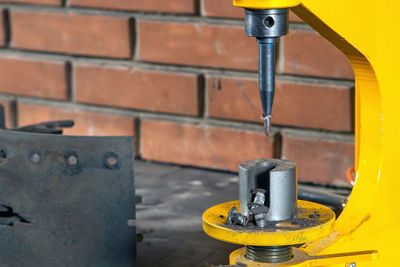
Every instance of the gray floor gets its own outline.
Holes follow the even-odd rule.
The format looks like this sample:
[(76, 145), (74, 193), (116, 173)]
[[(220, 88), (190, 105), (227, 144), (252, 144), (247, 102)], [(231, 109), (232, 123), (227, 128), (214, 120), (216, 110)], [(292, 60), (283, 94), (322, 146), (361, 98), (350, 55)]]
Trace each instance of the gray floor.
[(207, 208), (220, 203), (238, 199), (238, 180), (236, 175), (210, 171), (168, 165), (136, 161), (135, 166), (135, 174), (136, 194), (142, 196), (143, 200), (142, 204), (137, 205), (137, 232), (143, 233), (143, 242), (137, 244), (138, 267), (157, 266), (215, 266), (219, 264), (227, 264), (229, 253), (238, 247), (215, 240), (207, 236), (202, 230), (202, 214)]

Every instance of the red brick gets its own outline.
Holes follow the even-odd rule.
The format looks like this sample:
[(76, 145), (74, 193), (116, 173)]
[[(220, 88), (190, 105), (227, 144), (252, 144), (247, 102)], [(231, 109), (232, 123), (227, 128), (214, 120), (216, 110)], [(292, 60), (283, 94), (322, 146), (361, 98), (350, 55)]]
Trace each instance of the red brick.
[(12, 29), (12, 44), (15, 48), (50, 52), (54, 52), (75, 54), (106, 57), (127, 58), (131, 57), (130, 36), (130, 27), (128, 19), (117, 18), (113, 17), (52, 13), (47, 13), (23, 11), (14, 11), (11, 13)]
[(246, 130), (221, 128), (209, 126), (201, 126), (190, 124), (182, 124), (174, 122), (143, 120), (141, 130), (141, 155), (145, 159), (189, 165), (203, 167), (237, 171), (239, 163), (250, 159), (261, 158), (272, 158), (274, 136), (267, 137), (261, 132), (255, 132)]
[[(280, 80), (276, 82), (276, 90), (273, 108), (273, 116), (272, 123), (275, 124), (341, 131), (353, 131), (352, 117), (353, 115), (352, 94), (352, 89), (347, 87), (340, 86), (302, 83), (298, 83)], [(261, 114), (261, 104), (258, 89), (258, 79), (248, 79), (228, 77), (220, 77), (208, 76), (206, 84), (207, 89), (208, 109), (208, 115), (212, 117), (248, 121), (261, 122), (260, 118)]]
[(22, 3), (31, 4), (46, 5), (57, 6), (61, 6), (62, 4), (62, 0), (0, 0), (0, 2), (13, 3)]
[(202, 15), (205, 16), (214, 17), (235, 18), (244, 18), (244, 10), (243, 8), (235, 7), (232, 0), (202, 0)]
[(5, 120), (6, 128), (11, 128), (13, 123), (12, 113), (11, 109), (11, 105), (10, 101), (6, 99), (0, 98), (0, 104), (3, 105), (5, 114)]
[(18, 125), (21, 126), (34, 124), (47, 121), (71, 119), (75, 121), (74, 127), (65, 129), (64, 133), (68, 135), (86, 135), (95, 136), (126, 135), (130, 136), (134, 134), (134, 120), (133, 118), (107, 114), (83, 111), (76, 109), (64, 109), (47, 106), (41, 106), (24, 103), (18, 103)]
[(187, 74), (159, 71), (152, 71), (135, 69), (131, 69), (120, 67), (103, 67), (95, 66), (79, 65), (74, 68), (74, 77), (76, 96), (76, 100), (80, 102), (129, 108), (180, 114), (193, 115), (198, 115), (199, 110), (198, 77), (193, 74)]
[[(243, 19), (244, 17), (244, 9), (239, 7), (235, 7), (232, 0), (201, 0), (202, 2), (202, 15), (205, 16), (211, 17), (234, 18), (238, 18)], [(301, 20), (300, 18), (296, 16), (293, 12), (289, 11), (289, 21), (300, 22)]]
[(353, 71), (347, 59), (344, 54), (316, 32), (312, 31), (291, 31), (289, 34), (281, 39), (283, 60), (281, 67), (281, 72), (292, 74), (338, 78), (354, 79)]
[(284, 131), (282, 135), (282, 157), (285, 159), (291, 160), (297, 163), (299, 180), (328, 184), (334, 184), (347, 183), (346, 174), (347, 169), (354, 166), (354, 144), (350, 141), (342, 140), (346, 138), (323, 136), (319, 136), (319, 134), (299, 134), (292, 131)]
[(170, 22), (138, 21), (138, 27), (139, 59), (145, 61), (176, 64), (227, 68), (234, 69), (257, 70), (257, 60), (258, 56), (257, 43), (253, 38), (245, 37), (244, 31), (243, 27), (215, 25), (196, 24), (184, 23)]
[(69, 0), (69, 5), (74, 6), (88, 7), (99, 8), (111, 9), (126, 10), (135, 10), (144, 11), (161, 12), (184, 13), (191, 14), (195, 13), (197, 8), (195, 0), (181, 0), (177, 1), (155, 0), (138, 1), (130, 0)]
[(4, 93), (54, 99), (67, 99), (68, 95), (67, 83), (65, 64), (60, 62), (35, 60), (30, 60), (19, 58), (0, 58), (0, 92)]

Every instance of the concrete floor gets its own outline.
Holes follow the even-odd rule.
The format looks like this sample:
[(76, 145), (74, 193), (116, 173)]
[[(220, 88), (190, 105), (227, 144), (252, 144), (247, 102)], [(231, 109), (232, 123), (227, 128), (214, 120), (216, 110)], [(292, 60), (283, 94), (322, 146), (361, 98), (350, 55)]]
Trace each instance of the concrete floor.
[(238, 199), (238, 179), (236, 175), (218, 172), (160, 164), (135, 161), (135, 176), (136, 194), (142, 196), (143, 200), (142, 204), (137, 205), (137, 232), (142, 233), (144, 237), (143, 242), (138, 243), (137, 252), (138, 257), (137, 266), (142, 267), (167, 266), (215, 266), (221, 264), (228, 264), (229, 253), (238, 247), (215, 240), (207, 236), (202, 229), (202, 213), (211, 206), (224, 202)]

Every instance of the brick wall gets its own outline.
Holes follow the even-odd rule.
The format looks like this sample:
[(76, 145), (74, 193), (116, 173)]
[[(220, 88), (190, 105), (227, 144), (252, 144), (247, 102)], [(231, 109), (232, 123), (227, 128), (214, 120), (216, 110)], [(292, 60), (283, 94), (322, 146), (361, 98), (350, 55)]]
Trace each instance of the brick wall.
[(276, 98), (273, 115), (273, 134), (266, 138), (262, 131), (257, 83), (257, 45), (254, 39), (245, 37), (243, 27), (243, 10), (233, 7), (230, 0), (148, 0), (144, 1), (126, 0), (0, 0), (0, 102), (6, 106), (8, 127), (58, 119), (75, 119), (76, 127), (64, 131), (68, 134), (101, 135), (136, 135), (137, 155), (143, 159), (235, 171), (239, 162), (260, 157), (279, 157), (296, 161), (299, 167), (299, 180), (323, 183), (345, 183), (345, 171), (353, 165), (353, 108), (353, 74), (350, 65), (342, 54), (294, 15), (290, 14), (290, 35), (280, 41), (278, 50)]

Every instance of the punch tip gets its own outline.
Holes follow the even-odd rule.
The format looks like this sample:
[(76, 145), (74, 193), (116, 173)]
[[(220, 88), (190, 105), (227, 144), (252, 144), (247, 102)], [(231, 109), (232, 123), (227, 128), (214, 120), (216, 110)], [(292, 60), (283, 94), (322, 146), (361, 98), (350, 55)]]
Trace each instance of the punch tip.
[(270, 135), (271, 127), (271, 120), (272, 116), (270, 115), (266, 115), (268, 116), (263, 116), (262, 118), (264, 121), (264, 132), (266, 136), (269, 136)]

